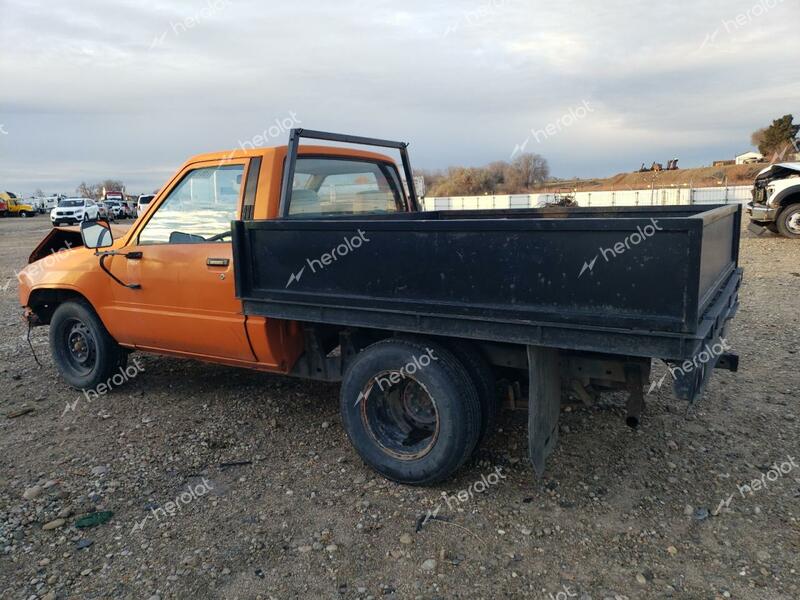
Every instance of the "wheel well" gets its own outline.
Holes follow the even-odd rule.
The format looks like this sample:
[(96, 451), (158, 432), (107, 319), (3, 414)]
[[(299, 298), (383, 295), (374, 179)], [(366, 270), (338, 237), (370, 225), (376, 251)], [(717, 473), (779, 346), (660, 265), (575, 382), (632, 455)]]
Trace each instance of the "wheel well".
[(32, 291), (28, 303), (28, 305), (38, 318), (40, 324), (49, 324), (53, 314), (58, 307), (65, 302), (70, 301), (80, 301), (90, 304), (84, 296), (77, 292), (71, 290), (55, 289), (41, 289)]
[(782, 209), (788, 208), (790, 206), (794, 204), (800, 204), (800, 191), (796, 191), (785, 197), (781, 199), (779, 203)]

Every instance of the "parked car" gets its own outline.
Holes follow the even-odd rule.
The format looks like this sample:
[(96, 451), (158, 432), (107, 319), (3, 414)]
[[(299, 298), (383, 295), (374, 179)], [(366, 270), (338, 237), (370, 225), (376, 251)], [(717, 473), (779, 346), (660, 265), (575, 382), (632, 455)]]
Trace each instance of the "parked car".
[(747, 206), (747, 212), (751, 218), (750, 229), (757, 233), (761, 233), (765, 229), (788, 238), (800, 238), (800, 162), (774, 164), (760, 172), (756, 178), (753, 190), (753, 200)]
[(98, 210), (98, 219), (103, 219), (111, 221), (112, 219), (109, 218), (109, 211), (107, 206), (101, 202), (96, 203)]
[(8, 216), (8, 204), (6, 198), (0, 196), (0, 217), (4, 217)]
[[(558, 438), (562, 383), (589, 403), (602, 390), (627, 390), (627, 424), (638, 425), (653, 357), (669, 362), (676, 396), (691, 403), (699, 399), (715, 367), (736, 370), (739, 359), (726, 348), (727, 325), (737, 312), (742, 272), (738, 265), (741, 205), (500, 210), (447, 211), (420, 214), (405, 143), (293, 129), (288, 146), (202, 155), (186, 162), (144, 215), (117, 241), (106, 223), (82, 223), (81, 234), (55, 229), (40, 243), (20, 275), (19, 300), (30, 325), (48, 325), (53, 361), (67, 384), (86, 391), (107, 382), (135, 349), (311, 379), (340, 382), (341, 421), (353, 446), (365, 462), (388, 479), (424, 486), (449, 478), (493, 431), (500, 403), (497, 378), (514, 381), (528, 394), (518, 405), (528, 407), (528, 452), (536, 473), (541, 475)], [(349, 147), (302, 146), (301, 137), (392, 148), (402, 155), (402, 170), (386, 155)], [(87, 247), (70, 250), (57, 265), (36, 262), (67, 241)]]
[(51, 210), (50, 217), (52, 223), (56, 227), (63, 224), (74, 224), (84, 221), (97, 220), (101, 211), (98, 206), (93, 200), (85, 198), (65, 198), (60, 201), (57, 207)]
[(138, 215), (137, 208), (137, 202), (130, 200), (126, 200), (124, 204), (125, 204), (128, 216), (135, 219)]
[(149, 205), (156, 196), (153, 194), (146, 194), (138, 196), (137, 207), (137, 213), (142, 214), (146, 211)]
[(104, 213), (104, 218), (112, 222), (116, 221), (116, 217), (114, 212), (114, 208), (111, 203), (104, 201), (98, 202), (98, 206), (102, 206)]
[(106, 200), (104, 203), (107, 207), (111, 216), (113, 216), (113, 220), (122, 220), (127, 218), (126, 212), (123, 206), (119, 201), (113, 200)]
[(43, 213), (49, 213), (52, 209), (57, 207), (59, 202), (67, 196), (57, 195), (53, 196), (39, 198)]

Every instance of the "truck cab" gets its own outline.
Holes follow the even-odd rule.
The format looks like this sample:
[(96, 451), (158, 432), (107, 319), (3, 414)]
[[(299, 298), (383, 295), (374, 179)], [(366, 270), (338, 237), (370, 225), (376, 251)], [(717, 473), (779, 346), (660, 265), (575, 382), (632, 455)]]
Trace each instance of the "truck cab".
[(753, 199), (747, 206), (747, 212), (751, 218), (751, 229), (757, 233), (762, 233), (765, 229), (788, 238), (800, 239), (800, 162), (790, 162), (771, 165), (760, 172), (756, 178), (753, 190)]
[[(113, 250), (127, 255), (109, 256), (101, 267), (93, 251), (82, 247), (69, 252), (57, 269), (33, 270), (21, 283), (21, 304), (47, 323), (57, 303), (73, 297), (91, 305), (112, 337), (124, 348), (144, 350), (288, 373), (301, 350), (303, 337), (295, 324), (257, 318), (246, 319), (236, 298), (231, 249), (231, 220), (276, 218), (279, 208), (281, 180), (279, 176), (286, 155), (286, 147), (198, 155), (185, 163), (126, 234), (114, 242)], [(295, 179), (301, 188), (294, 193), (291, 216), (338, 216), (406, 211), (411, 209), (394, 162), (389, 157), (365, 151), (308, 146), (299, 155)], [(114, 279), (138, 286), (134, 288), (119, 285)], [(146, 304), (154, 310), (141, 311)], [(51, 241), (62, 236), (57, 231)], [(116, 279), (109, 278), (104, 268)]]
[(9, 216), (30, 217), (37, 215), (37, 208), (32, 204), (19, 198), (13, 192), (0, 192), (0, 196), (4, 199), (6, 206), (6, 212)]

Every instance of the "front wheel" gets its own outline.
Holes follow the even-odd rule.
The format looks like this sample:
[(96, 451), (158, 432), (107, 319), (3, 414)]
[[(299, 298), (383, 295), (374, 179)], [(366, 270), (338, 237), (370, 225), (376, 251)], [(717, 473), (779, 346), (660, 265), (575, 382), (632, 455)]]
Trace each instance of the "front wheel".
[(429, 485), (446, 479), (462, 466), (476, 446), (481, 426), (481, 409), (478, 394), (466, 369), (451, 352), (439, 344), (429, 341), (385, 340), (369, 346), (355, 358), (345, 374), (341, 389), (340, 406), (343, 424), (351, 442), (364, 461), (387, 478), (404, 484)]
[(795, 204), (785, 207), (778, 216), (777, 221), (777, 228), (779, 233), (783, 236), (789, 238), (800, 238), (800, 204)]
[(76, 389), (87, 390), (95, 388), (100, 384), (107, 382), (121, 363), (124, 352), (108, 332), (92, 308), (83, 302), (69, 301), (59, 306), (53, 314), (50, 325), (49, 338), (52, 357), (59, 371), (68, 384)]

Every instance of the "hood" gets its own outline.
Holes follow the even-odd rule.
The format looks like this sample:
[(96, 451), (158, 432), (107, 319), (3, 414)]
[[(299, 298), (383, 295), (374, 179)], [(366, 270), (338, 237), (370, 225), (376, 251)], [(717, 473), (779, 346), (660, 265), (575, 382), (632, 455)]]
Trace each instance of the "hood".
[(44, 258), (52, 253), (67, 249), (77, 248), (83, 246), (82, 237), (78, 228), (67, 228), (55, 227), (48, 233), (30, 255), (28, 262), (32, 263)]
[(780, 163), (771, 165), (758, 173), (756, 180), (784, 178), (792, 175), (800, 173), (800, 162), (788, 162), (786, 163)]
[[(73, 226), (71, 227), (54, 227), (50, 231), (33, 251), (29, 257), (29, 264), (35, 262), (52, 254), (67, 249), (71, 250), (83, 247), (83, 243), (79, 226)], [(108, 250), (120, 247), (123, 239), (128, 231), (128, 227), (116, 227), (112, 225), (111, 230), (114, 237), (114, 242), (111, 247), (103, 249)]]

